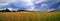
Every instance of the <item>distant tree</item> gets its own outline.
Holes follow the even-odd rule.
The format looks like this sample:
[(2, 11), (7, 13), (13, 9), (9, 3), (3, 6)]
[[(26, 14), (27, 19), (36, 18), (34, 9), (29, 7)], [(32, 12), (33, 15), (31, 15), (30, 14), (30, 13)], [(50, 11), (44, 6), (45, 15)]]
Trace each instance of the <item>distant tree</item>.
[(12, 12), (8, 9), (6, 9), (6, 12)]
[(18, 10), (18, 12), (23, 11), (27, 11), (25, 10)]

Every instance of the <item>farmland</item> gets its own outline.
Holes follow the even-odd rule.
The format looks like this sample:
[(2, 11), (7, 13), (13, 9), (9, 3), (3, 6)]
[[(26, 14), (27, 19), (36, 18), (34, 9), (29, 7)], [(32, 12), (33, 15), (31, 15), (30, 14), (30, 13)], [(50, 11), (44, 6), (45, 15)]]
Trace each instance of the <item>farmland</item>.
[(0, 12), (0, 21), (60, 21), (60, 12)]

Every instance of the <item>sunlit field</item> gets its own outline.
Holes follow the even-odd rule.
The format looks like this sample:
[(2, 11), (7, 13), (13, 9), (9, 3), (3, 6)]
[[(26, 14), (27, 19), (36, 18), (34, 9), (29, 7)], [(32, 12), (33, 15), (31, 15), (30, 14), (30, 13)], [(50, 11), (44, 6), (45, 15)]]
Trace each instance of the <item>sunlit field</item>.
[(0, 12), (0, 21), (60, 21), (60, 12)]

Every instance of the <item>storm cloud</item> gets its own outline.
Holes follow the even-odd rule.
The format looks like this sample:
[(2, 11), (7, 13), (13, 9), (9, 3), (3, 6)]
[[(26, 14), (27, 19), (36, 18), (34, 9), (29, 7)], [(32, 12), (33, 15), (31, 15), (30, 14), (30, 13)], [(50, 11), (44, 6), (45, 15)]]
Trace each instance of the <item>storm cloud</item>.
[[(0, 8), (12, 8), (18, 10), (16, 9), (20, 10), (24, 10), (37, 11), (43, 11), (41, 12), (48, 11), (53, 11), (58, 8), (58, 7), (60, 4), (60, 0), (0, 0)], [(59, 6), (59, 8), (60, 8), (60, 7)]]

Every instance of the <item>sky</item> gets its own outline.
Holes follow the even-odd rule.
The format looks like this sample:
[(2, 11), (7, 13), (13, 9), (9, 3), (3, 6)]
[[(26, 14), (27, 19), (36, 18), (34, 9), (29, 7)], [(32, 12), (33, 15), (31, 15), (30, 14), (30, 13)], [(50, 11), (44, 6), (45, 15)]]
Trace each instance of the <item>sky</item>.
[(7, 9), (5, 8), (10, 9), (14, 10), (12, 9), (17, 10), (24, 10), (37, 11), (43, 11), (41, 12), (48, 11), (53, 11), (58, 8), (59, 10), (60, 8), (59, 4), (60, 6), (60, 0), (0, 0), (0, 10), (3, 9)]

